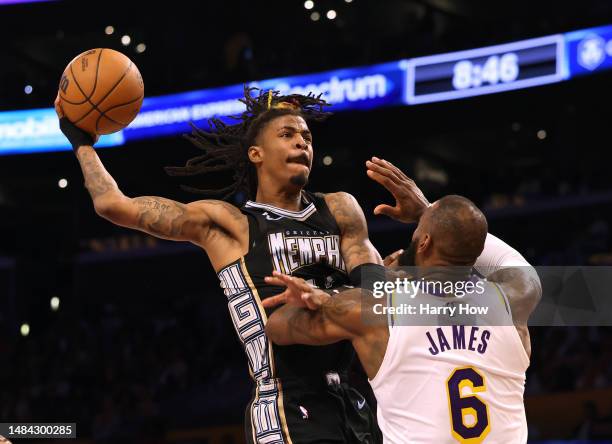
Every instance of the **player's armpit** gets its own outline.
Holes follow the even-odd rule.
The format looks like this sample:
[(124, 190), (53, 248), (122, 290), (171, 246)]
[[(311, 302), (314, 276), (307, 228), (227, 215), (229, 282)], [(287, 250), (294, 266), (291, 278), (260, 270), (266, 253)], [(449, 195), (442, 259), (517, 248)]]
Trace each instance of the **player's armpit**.
[(382, 259), (380, 255), (369, 240), (366, 221), (363, 212), (361, 208), (353, 196), (344, 192), (325, 194), (325, 200), (341, 231), (341, 251), (348, 273), (357, 266), (368, 263), (382, 264)]

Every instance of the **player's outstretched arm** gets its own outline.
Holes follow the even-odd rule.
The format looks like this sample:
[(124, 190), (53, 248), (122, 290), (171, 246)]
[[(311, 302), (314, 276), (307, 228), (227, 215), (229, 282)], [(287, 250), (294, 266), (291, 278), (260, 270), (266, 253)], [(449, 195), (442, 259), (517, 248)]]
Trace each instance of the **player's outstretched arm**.
[(264, 307), (270, 307), (280, 304), (284, 304), (269, 317), (266, 326), (266, 332), (271, 340), (278, 345), (302, 344), (309, 345), (324, 345), (334, 343), (344, 339), (353, 339), (362, 333), (360, 296), (361, 290), (353, 289), (331, 296), (322, 290), (312, 287), (300, 278), (274, 273), (273, 277), (266, 278), (266, 282), (273, 285), (286, 286), (286, 290), (278, 296), (263, 300)]
[[(273, 342), (278, 345), (302, 344), (309, 345), (325, 345), (347, 339), (351, 341), (368, 376), (372, 379), (377, 373), (385, 354), (389, 334), (386, 316), (369, 316), (368, 312), (375, 313), (374, 306), (376, 300), (368, 293), (360, 289), (351, 289), (332, 295), (311, 286), (302, 279), (274, 272), (274, 276), (266, 278), (266, 282), (273, 285), (286, 286), (286, 290), (277, 296), (265, 299), (262, 304), (267, 308), (285, 303), (268, 318), (266, 325), (266, 333)], [(364, 313), (367, 320), (363, 319)]]
[(218, 225), (231, 234), (244, 229), (240, 222), (244, 222), (244, 217), (237, 208), (225, 202), (213, 200), (203, 200), (185, 204), (161, 197), (147, 196), (131, 198), (124, 195), (113, 178), (107, 171), (92, 146), (96, 139), (78, 128), (64, 118), (59, 101), (56, 99), (55, 106), (60, 122), (60, 127), (73, 146), (85, 180), (85, 185), (92, 199), (97, 214), (117, 225), (142, 231), (160, 238), (181, 241), (189, 241), (204, 246), (212, 224)]
[(88, 146), (82, 146), (77, 151), (77, 155), (85, 181), (85, 185), (92, 199), (96, 213), (102, 217), (117, 225), (142, 231), (160, 238), (182, 241), (191, 241), (199, 244), (205, 237), (211, 221), (209, 204), (205, 201), (186, 204), (155, 196), (146, 196), (131, 198), (124, 195), (111, 175), (107, 172), (94, 149)]

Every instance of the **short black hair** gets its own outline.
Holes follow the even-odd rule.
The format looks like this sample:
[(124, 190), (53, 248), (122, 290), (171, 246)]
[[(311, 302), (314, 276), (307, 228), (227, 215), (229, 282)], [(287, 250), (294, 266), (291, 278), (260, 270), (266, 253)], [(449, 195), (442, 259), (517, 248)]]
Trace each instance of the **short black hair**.
[(487, 234), (488, 226), (486, 218), (479, 208), (470, 200), (462, 196), (456, 195), (447, 195), (437, 201), (437, 205), (433, 206), (429, 215), (432, 221), (434, 243), (439, 240), (439, 250), (442, 255), (448, 258), (452, 258), (460, 262), (473, 263), (482, 252)]
[(233, 170), (233, 182), (225, 187), (214, 189), (201, 189), (183, 185), (181, 187), (187, 191), (210, 196), (218, 196), (222, 199), (227, 199), (236, 193), (242, 191), (251, 199), (255, 197), (257, 186), (257, 178), (255, 169), (248, 157), (248, 148), (254, 144), (256, 138), (267, 123), (278, 117), (286, 115), (298, 115), (307, 120), (321, 121), (331, 114), (323, 109), (329, 105), (321, 96), (310, 93), (306, 95), (297, 94), (281, 95), (279, 91), (265, 90), (244, 85), (244, 96), (240, 101), (245, 104), (246, 110), (238, 116), (229, 116), (239, 122), (230, 126), (217, 117), (209, 120), (210, 131), (205, 131), (191, 123), (192, 132), (183, 136), (205, 153), (190, 159), (181, 167), (166, 167), (165, 171), (172, 176), (193, 176), (212, 172)]

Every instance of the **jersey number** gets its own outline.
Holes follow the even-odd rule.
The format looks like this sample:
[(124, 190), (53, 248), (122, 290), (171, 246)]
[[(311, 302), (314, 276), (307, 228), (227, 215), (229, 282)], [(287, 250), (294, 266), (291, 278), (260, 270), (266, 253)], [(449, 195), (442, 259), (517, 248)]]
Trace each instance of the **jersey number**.
[[(485, 391), (486, 387), (484, 376), (479, 371), (472, 367), (461, 367), (455, 369), (447, 380), (447, 388), (451, 425), (451, 433), (456, 440), (463, 444), (481, 444), (490, 431), (490, 425), (488, 407), (475, 393)], [(469, 390), (464, 391), (467, 386)]]

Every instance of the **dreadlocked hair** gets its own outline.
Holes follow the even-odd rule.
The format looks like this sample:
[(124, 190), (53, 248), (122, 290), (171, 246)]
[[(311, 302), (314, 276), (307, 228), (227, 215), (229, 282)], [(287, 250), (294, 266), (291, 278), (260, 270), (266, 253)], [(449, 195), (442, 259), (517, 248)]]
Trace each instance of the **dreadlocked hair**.
[(214, 172), (233, 171), (233, 183), (222, 188), (212, 189), (202, 189), (181, 185), (182, 189), (190, 192), (212, 196), (220, 196), (223, 201), (238, 192), (243, 192), (251, 199), (255, 198), (257, 186), (257, 177), (255, 168), (248, 158), (248, 148), (254, 144), (257, 137), (266, 124), (275, 118), (286, 115), (298, 115), (307, 120), (322, 121), (331, 113), (324, 111), (324, 107), (329, 105), (321, 96), (310, 93), (306, 95), (294, 94), (283, 96), (279, 91), (265, 90), (244, 85), (244, 98), (238, 100), (246, 105), (245, 111), (239, 115), (229, 117), (239, 122), (230, 125), (218, 118), (208, 119), (210, 130), (206, 132), (191, 123), (192, 133), (183, 136), (204, 153), (188, 160), (183, 167), (165, 167), (166, 173), (171, 176), (194, 176)]

